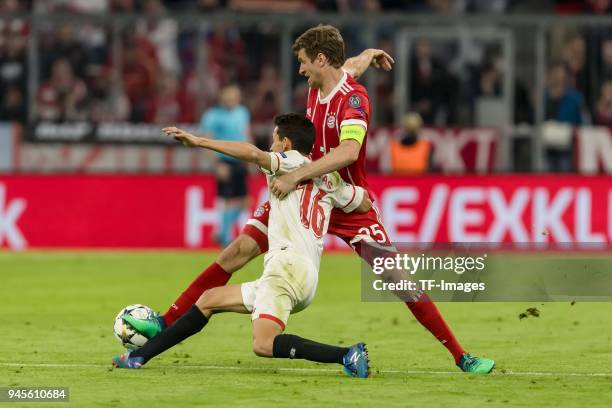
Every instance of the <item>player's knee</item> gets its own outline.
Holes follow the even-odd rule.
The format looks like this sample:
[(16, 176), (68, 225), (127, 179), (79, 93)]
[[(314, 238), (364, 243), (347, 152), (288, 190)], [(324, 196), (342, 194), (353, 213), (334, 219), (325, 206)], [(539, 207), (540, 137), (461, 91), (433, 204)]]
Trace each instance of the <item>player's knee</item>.
[(253, 351), (257, 356), (262, 357), (273, 357), (273, 338), (267, 338), (259, 336), (253, 338)]
[(210, 302), (211, 298), (214, 296), (215, 288), (211, 288), (213, 289), (208, 289), (203, 292), (196, 302), (195, 305), (203, 312), (208, 309)]

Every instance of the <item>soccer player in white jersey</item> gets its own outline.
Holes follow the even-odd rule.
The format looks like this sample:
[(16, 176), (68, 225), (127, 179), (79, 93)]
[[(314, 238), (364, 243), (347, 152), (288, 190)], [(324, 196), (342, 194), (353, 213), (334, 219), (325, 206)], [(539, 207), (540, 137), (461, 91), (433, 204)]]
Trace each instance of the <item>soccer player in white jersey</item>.
[[(171, 326), (149, 341), (140, 349), (113, 358), (113, 364), (119, 368), (139, 368), (152, 358), (200, 331), (214, 313), (230, 311), (251, 314), (253, 323), (253, 351), (260, 357), (299, 358), (317, 362), (342, 364), (347, 375), (364, 378), (369, 376), (369, 361), (364, 342), (348, 347), (340, 347), (320, 343), (289, 334), (283, 334), (290, 313), (300, 312), (310, 304), (315, 294), (323, 245), (322, 237), (327, 231), (332, 207), (347, 212), (367, 212), (372, 207), (366, 190), (344, 182), (338, 173), (334, 172), (301, 184), (283, 200), (271, 197), (268, 230), (269, 249), (264, 258), (264, 272), (258, 280), (241, 284), (218, 287), (206, 291), (191, 309)], [(310, 162), (309, 155), (315, 139), (315, 126), (303, 115), (287, 114), (276, 117), (271, 152), (264, 152), (249, 143), (211, 140), (197, 137), (173, 127), (163, 129), (165, 133), (189, 146), (196, 146), (216, 151), (241, 160), (255, 163), (266, 173), (269, 184), (277, 176), (293, 171)]]

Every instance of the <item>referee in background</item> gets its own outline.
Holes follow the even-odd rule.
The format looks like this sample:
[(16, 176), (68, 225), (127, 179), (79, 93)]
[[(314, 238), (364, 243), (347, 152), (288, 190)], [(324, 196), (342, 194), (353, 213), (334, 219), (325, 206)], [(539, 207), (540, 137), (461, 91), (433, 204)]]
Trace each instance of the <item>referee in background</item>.
[[(218, 159), (216, 164), (217, 194), (222, 202), (222, 213), (221, 224), (216, 236), (217, 242), (225, 247), (233, 240), (232, 231), (233, 226), (247, 206), (247, 169), (244, 163), (226, 155), (218, 154)], [(220, 93), (218, 105), (207, 110), (203, 115), (200, 122), (200, 130), (210, 138), (228, 141), (249, 141), (249, 135), (250, 113), (241, 103), (241, 91), (237, 85), (230, 85), (223, 88)]]

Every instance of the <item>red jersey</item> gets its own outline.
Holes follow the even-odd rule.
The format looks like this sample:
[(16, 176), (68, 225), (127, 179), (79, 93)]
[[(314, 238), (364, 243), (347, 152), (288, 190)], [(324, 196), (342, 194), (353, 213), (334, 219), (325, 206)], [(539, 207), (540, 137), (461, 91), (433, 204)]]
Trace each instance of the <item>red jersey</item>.
[[(312, 121), (316, 130), (316, 137), (311, 155), (313, 160), (317, 160), (339, 145), (340, 128), (345, 125), (360, 125), (364, 127), (367, 133), (370, 119), (370, 103), (368, 94), (365, 87), (356, 82), (351, 76), (344, 72), (343, 77), (326, 98), (320, 98), (318, 89), (309, 89), (306, 117)], [(366, 137), (363, 141), (358, 159), (348, 167), (338, 170), (342, 177), (347, 183), (363, 187), (373, 197), (366, 179), (365, 167)]]

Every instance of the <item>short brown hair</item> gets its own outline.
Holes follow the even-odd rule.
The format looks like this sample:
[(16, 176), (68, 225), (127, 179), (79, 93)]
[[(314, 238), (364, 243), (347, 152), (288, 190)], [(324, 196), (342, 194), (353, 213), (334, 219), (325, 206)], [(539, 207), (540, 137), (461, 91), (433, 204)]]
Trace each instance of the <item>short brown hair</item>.
[(307, 56), (313, 61), (319, 53), (325, 55), (328, 61), (334, 68), (338, 68), (342, 67), (345, 61), (345, 48), (343, 39), (338, 29), (330, 25), (319, 25), (309, 29), (299, 36), (294, 43), (292, 48), (296, 57), (300, 49), (304, 49)]

